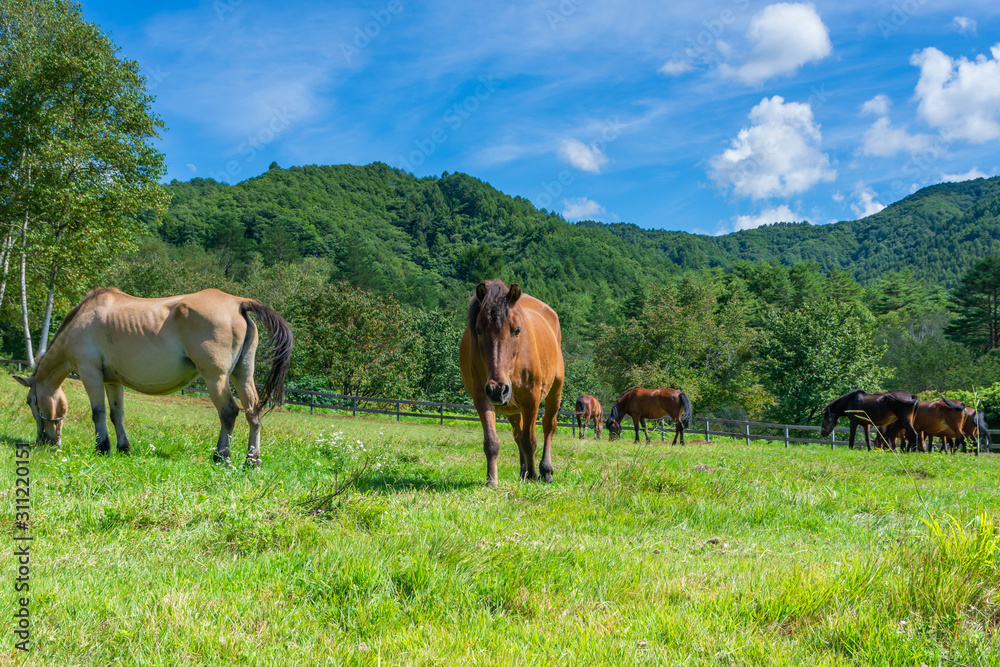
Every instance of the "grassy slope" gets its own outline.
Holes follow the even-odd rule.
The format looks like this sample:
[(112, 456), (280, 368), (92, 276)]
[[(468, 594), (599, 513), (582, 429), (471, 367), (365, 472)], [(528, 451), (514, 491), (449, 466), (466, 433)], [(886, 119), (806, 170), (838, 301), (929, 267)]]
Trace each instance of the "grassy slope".
[[(516, 450), (505, 434), (500, 489), (486, 490), (479, 428), (424, 426), (274, 412), (265, 419), (262, 470), (227, 470), (208, 463), (217, 427), (214, 412), (202, 399), (127, 397), (134, 455), (99, 458), (92, 452), (89, 408), (78, 383), (69, 383), (70, 411), (62, 452), (40, 448), (31, 455), (34, 496), (33, 606), (36, 647), (29, 665), (134, 665), (325, 664), (545, 664), (837, 665), (1000, 664), (996, 635), (1000, 619), (1000, 537), (991, 526), (976, 540), (967, 527), (934, 537), (920, 517), (954, 515), (964, 527), (979, 513), (1000, 514), (1000, 457), (908, 457), (812, 447), (694, 443), (684, 448), (573, 440), (564, 430), (554, 440), (555, 484), (541, 485), (515, 482)], [(329, 436), (337, 430), (383, 455), (381, 468), (361, 479), (332, 512), (312, 517), (295, 504), (332, 488), (337, 455)], [(34, 433), (20, 387), (0, 382), (0, 435), (8, 449), (1, 495), (7, 534), (13, 525), (12, 444)], [(20, 664), (7, 631), (0, 662)], [(13, 579), (9, 555), (0, 568), (5, 583)], [(241, 422), (233, 451), (240, 451), (247, 428)]]

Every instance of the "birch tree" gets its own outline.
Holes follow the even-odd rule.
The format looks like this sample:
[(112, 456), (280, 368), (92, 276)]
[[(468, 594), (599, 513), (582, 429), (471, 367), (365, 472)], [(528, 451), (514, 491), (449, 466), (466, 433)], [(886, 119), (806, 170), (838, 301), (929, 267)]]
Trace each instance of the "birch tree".
[(0, 247), (0, 307), (8, 292), (15, 264), (28, 361), (34, 364), (31, 321), (40, 321), (39, 355), (45, 352), (55, 299), (60, 297), (72, 303), (90, 288), (115, 255), (133, 248), (142, 225), (137, 215), (142, 210), (163, 211), (167, 197), (157, 182), (165, 172), (163, 157), (152, 144), (164, 124), (151, 108), (152, 101), (137, 63), (120, 57), (118, 47), (95, 25), (85, 21), (78, 5), (62, 0), (0, 0)]

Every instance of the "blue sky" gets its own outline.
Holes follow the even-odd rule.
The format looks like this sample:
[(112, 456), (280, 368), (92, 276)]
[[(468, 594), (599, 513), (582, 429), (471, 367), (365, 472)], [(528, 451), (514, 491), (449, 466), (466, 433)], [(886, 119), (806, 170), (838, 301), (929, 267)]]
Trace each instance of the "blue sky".
[(171, 179), (210, 177), (235, 183), (279, 165), (387, 162), (422, 177), (461, 170), (567, 218), (631, 222), (644, 227), (717, 234), (781, 220), (806, 220), (818, 224), (866, 216), (928, 184), (1000, 174), (1000, 7), (995, 2), (930, 0), (788, 3), (725, 0), (683, 3), (568, 0), (463, 3), (392, 0), (337, 2), (222, 0), (159, 3), (83, 0), (84, 16), (102, 27), (144, 71), (166, 127), (161, 143)]

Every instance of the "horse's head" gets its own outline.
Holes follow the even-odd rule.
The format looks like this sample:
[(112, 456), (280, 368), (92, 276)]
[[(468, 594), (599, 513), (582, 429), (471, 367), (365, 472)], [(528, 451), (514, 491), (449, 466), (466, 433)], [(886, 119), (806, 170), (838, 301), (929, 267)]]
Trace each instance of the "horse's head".
[(487, 399), (495, 405), (506, 405), (510, 402), (513, 390), (511, 376), (521, 347), (522, 317), (519, 309), (515, 307), (522, 294), (520, 284), (514, 283), (509, 288), (500, 280), (479, 284), (476, 289), (476, 297), (470, 305), (469, 323), (487, 370), (487, 379), (484, 389)]
[(618, 420), (611, 416), (609, 416), (605, 422), (605, 426), (608, 432), (609, 441), (616, 441), (620, 436), (621, 430), (621, 425)]
[(53, 444), (57, 446), (61, 443), (62, 422), (68, 410), (68, 401), (61, 387), (52, 390), (44, 383), (39, 384), (34, 377), (29, 378), (14, 376), (15, 381), (28, 388), (27, 402), (36, 421), (36, 444)]
[(840, 416), (834, 414), (828, 405), (823, 410), (822, 415), (821, 436), (825, 438), (831, 434), (835, 427)]

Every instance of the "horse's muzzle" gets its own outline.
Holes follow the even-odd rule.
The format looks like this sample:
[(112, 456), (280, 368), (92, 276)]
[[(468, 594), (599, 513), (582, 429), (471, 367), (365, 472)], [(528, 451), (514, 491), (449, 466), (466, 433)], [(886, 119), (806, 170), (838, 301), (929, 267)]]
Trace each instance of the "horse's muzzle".
[(487, 382), (484, 391), (488, 400), (494, 405), (507, 405), (510, 401), (512, 393), (512, 385), (509, 383), (499, 383), (491, 380)]

